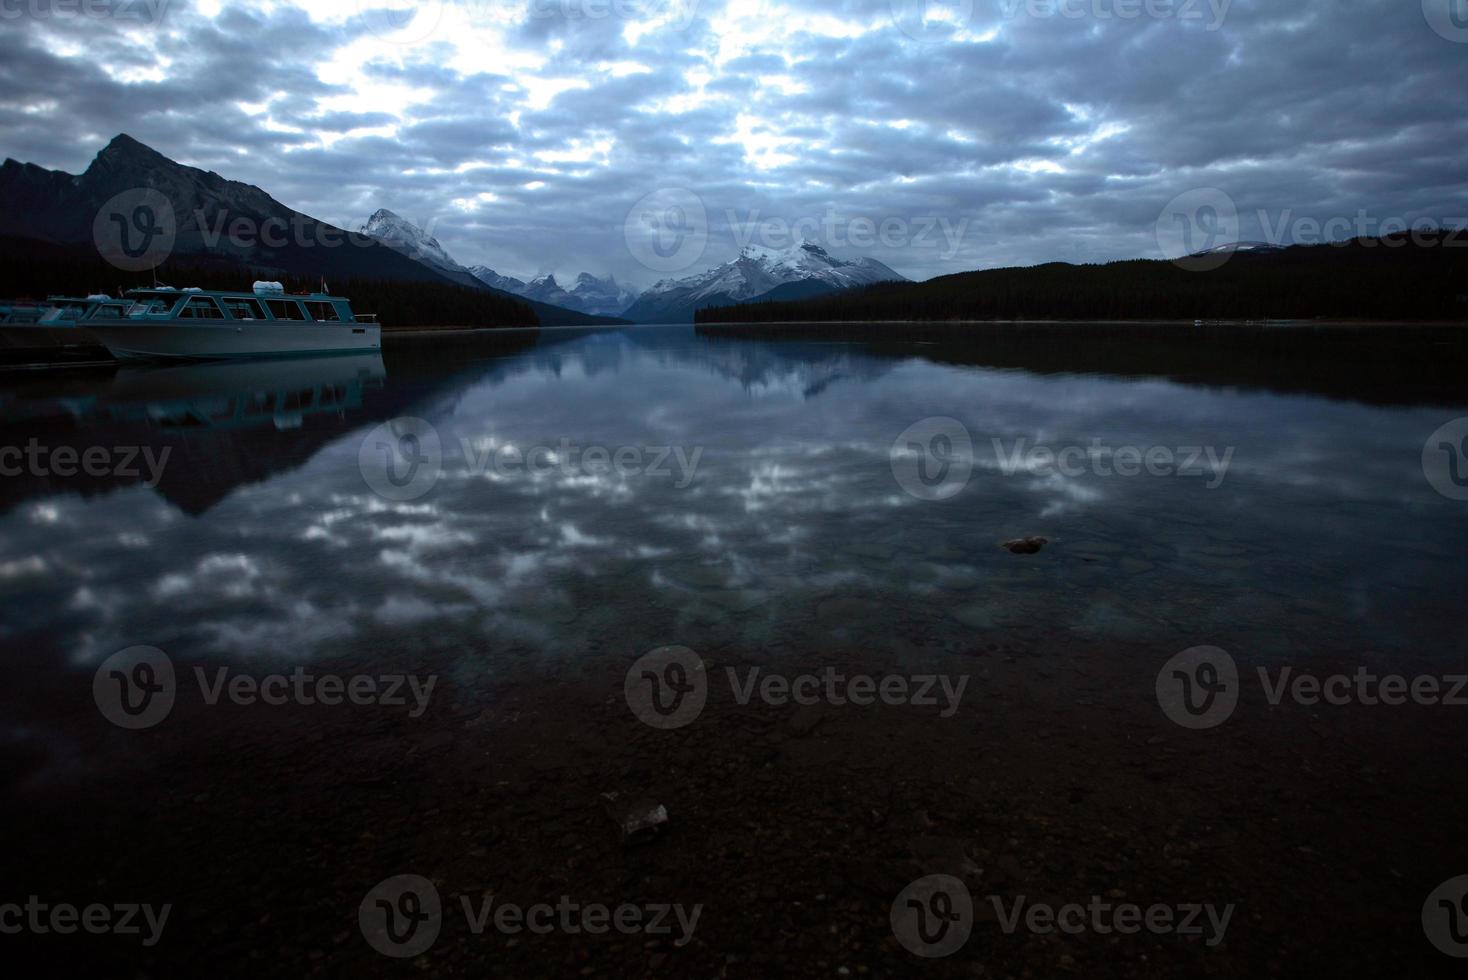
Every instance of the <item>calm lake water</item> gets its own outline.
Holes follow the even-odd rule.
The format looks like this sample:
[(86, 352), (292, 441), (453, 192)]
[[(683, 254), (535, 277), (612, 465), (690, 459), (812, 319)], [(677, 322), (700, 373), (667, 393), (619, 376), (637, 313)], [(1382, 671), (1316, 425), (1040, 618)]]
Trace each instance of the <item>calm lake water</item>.
[[(1436, 492), (1423, 470), (1426, 438), (1468, 407), (1363, 385), (1355, 398), (1301, 364), (1259, 384), (1233, 365), (1204, 363), (1184, 379), (1056, 362), (1056, 345), (994, 357), (949, 343), (890, 344), (702, 336), (689, 327), (597, 332), (548, 331), (493, 340), (401, 340), (380, 358), (122, 369), (111, 375), (5, 379), (3, 445), (37, 447), (44, 467), (58, 447), (102, 447), (114, 469), (128, 462), (137, 473), (61, 476), (32, 465), (0, 482), (0, 638), (31, 681), (0, 693), (11, 736), (67, 748), (55, 710), (112, 651), (145, 643), (193, 663), (387, 662), (428, 652), (452, 658), (463, 678), (555, 669), (593, 654), (629, 658), (670, 643), (705, 652), (858, 649), (897, 665), (927, 649), (964, 650), (1001, 634), (1011, 647), (1125, 649), (1164, 655), (1203, 643), (1279, 664), (1325, 654), (1384, 659), (1456, 655), (1464, 632), (1468, 505)], [(1050, 539), (1039, 555), (1012, 555), (998, 544), (1032, 534)]]
[[(0, 379), (0, 640), (9, 670), (0, 691), (0, 774), (7, 897), (171, 904), (166, 936), (152, 947), (125, 936), (30, 936), (36, 957), (67, 957), (71, 975), (180, 975), (278, 962), (305, 976), (376, 976), (400, 949), (371, 917), (410, 893), (442, 896), (442, 938), (412, 964), (431, 974), (654, 976), (910, 975), (917, 942), (895, 916), (926, 875), (957, 875), (974, 894), (973, 940), (933, 975), (1247, 976), (1430, 974), (1447, 963), (1422, 936), (1424, 898), (1464, 868), (1461, 707), (1270, 704), (1252, 669), (1460, 675), (1468, 569), (1461, 346), (1450, 337), (1317, 328), (865, 326), (698, 331), (691, 327), (393, 337), (382, 357), (142, 368)], [(1237, 904), (1227, 941), (1005, 934), (984, 911), (996, 895)], [(508, 902), (684, 903), (705, 913), (694, 936), (475, 933), (456, 911), (490, 892)], [(739, 699), (753, 670), (799, 678), (826, 673), (955, 683), (947, 703)], [(1242, 683), (1202, 731), (1161, 696), (1174, 656), (1202, 645), (1231, 653)], [(431, 687), (378, 703), (323, 706), (328, 680), (403, 677)], [(670, 731), (646, 707), (664, 680), (698, 717)], [(302, 674), (322, 683), (273, 704), (250, 692)], [(141, 645), (167, 655), (118, 665), (113, 655)], [(686, 647), (702, 660), (650, 661), (644, 655)], [(1000, 543), (1044, 536), (1038, 553), (1014, 554)], [(705, 668), (707, 703), (683, 695)], [(657, 843), (628, 840), (651, 821)]]

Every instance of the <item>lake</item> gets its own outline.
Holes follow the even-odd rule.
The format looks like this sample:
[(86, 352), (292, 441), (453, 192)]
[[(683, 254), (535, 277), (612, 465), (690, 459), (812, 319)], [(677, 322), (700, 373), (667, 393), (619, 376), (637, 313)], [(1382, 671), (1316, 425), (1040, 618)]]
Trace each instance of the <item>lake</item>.
[[(379, 963), (355, 930), (361, 894), (390, 874), (420, 874), (442, 891), (444, 939), (422, 956), (442, 971), (482, 953), (526, 973), (549, 962), (607, 973), (767, 974), (760, 936), (805, 931), (809, 973), (865, 965), (885, 976), (911, 961), (887, 906), (921, 872), (966, 879), (979, 909), (971, 945), (942, 969), (1051, 970), (1061, 961), (1134, 975), (1246, 971), (1421, 961), (1420, 903), (1466, 852), (1456, 828), (1463, 708), (1413, 697), (1394, 708), (1359, 674), (1434, 678), (1446, 700), (1468, 625), (1468, 479), (1458, 479), (1468, 405), (1459, 367), (1418, 351), (1406, 364), (1344, 344), (1305, 357), (1259, 329), (1224, 353), (1187, 347), (1187, 328), (1074, 326), (978, 338), (890, 325), (880, 330), (655, 327), (389, 338), (383, 357), (134, 368), (0, 379), (7, 472), (0, 484), (0, 636), (15, 674), (1, 692), (11, 877), (175, 902), (172, 943), (129, 953), (161, 972), (264, 946), (334, 974)], [(1011, 935), (983, 913), (990, 892), (1084, 899), (1114, 891), (1155, 901), (1238, 903), (1226, 943), (1157, 936), (1119, 960), (1103, 939)], [(556, 896), (707, 905), (697, 931), (665, 942), (563, 934), (510, 943), (457, 922), (458, 896), (488, 892), (525, 903)], [(1233, 683), (1224, 715), (1165, 702), (1174, 657), (1194, 649), (1176, 676), (1206, 692), (1221, 668)], [(1279, 684), (1299, 675), (1351, 677), (1339, 704)], [(624, 806), (646, 797), (668, 815), (629, 832)], [(83, 947), (95, 966), (116, 966), (116, 949)], [(165, 708), (136, 699), (151, 684), (167, 685)]]

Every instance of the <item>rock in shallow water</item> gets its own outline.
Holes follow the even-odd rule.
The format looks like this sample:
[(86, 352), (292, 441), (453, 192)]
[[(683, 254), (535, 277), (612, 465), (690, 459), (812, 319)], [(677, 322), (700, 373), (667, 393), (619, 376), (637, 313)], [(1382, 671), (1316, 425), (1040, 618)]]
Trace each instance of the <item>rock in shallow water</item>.
[(618, 825), (624, 843), (638, 843), (653, 839), (659, 835), (668, 821), (668, 814), (664, 806), (649, 798), (643, 798), (626, 801), (620, 800), (618, 792), (603, 794), (606, 811)]
[(1032, 536), (1003, 542), (1001, 546), (1015, 554), (1024, 555), (1032, 555), (1038, 553), (1043, 547), (1049, 543), (1049, 539), (1041, 536)]

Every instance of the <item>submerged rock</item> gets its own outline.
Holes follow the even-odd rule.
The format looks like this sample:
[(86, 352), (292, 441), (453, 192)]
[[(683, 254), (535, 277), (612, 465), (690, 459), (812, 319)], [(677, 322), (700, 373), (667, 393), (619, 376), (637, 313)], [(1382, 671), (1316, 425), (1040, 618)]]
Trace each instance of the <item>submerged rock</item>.
[(1030, 555), (1038, 553), (1043, 547), (1049, 543), (1049, 539), (1041, 536), (1032, 536), (1003, 542), (1001, 546), (1015, 554), (1024, 555)]
[(653, 839), (661, 833), (669, 818), (665, 807), (650, 798), (641, 798), (628, 801), (621, 800), (617, 792), (602, 794), (606, 811), (618, 826), (624, 843), (638, 843)]

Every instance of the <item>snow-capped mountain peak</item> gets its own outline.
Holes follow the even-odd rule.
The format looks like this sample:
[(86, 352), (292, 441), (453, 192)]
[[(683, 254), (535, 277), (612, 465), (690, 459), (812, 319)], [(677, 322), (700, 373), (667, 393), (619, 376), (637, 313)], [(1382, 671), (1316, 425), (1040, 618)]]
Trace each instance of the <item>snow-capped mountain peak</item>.
[(452, 258), (437, 240), (418, 226), (388, 209), (382, 208), (373, 213), (365, 224), (359, 229), (361, 233), (372, 237), (394, 249), (433, 267), (452, 272), (460, 273), (469, 271)]
[(467, 270), (483, 283), (528, 299), (560, 306), (588, 314), (602, 316), (617, 316), (636, 300), (636, 295), (616, 282), (612, 276), (602, 279), (586, 272), (579, 273), (570, 291), (561, 286), (553, 273), (544, 273), (527, 282), (513, 277), (501, 275), (488, 266), (478, 265)]
[(679, 279), (662, 280), (645, 292), (627, 312), (628, 318), (645, 322), (682, 322), (692, 318), (693, 312), (700, 308), (756, 299), (777, 288), (792, 283), (806, 283), (809, 290), (837, 290), (872, 284), (879, 281), (904, 280), (902, 276), (875, 259), (845, 260), (831, 256), (823, 246), (810, 241), (803, 241), (784, 249), (752, 244), (743, 246), (735, 259), (705, 272)]

